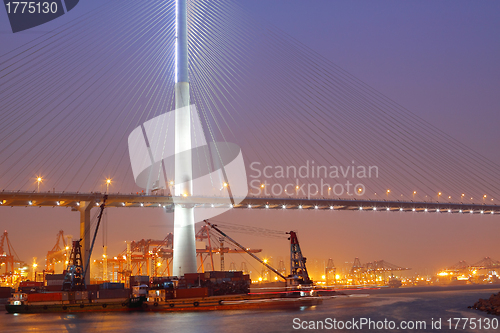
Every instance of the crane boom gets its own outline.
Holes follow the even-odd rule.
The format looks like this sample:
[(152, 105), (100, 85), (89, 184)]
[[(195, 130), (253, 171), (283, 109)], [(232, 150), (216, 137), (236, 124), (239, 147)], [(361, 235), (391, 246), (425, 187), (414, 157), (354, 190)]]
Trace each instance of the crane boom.
[[(87, 262), (84, 268), (84, 276), (83, 274), (84, 280), (90, 265), (90, 260), (95, 242), (95, 241), (99, 227), (103, 214), (103, 213), (105, 206), (106, 201), (108, 197), (107, 195), (104, 195), (103, 201), (101, 205), (100, 206), (100, 211), (98, 216), (98, 220), (94, 234), (89, 253), (87, 258)], [(85, 286), (85, 281), (84, 284)]]
[(204, 220), (205, 223), (219, 233), (219, 234), (228, 239), (234, 244), (255, 259), (265, 266), (273, 272), (284, 280), (286, 281), (286, 277), (279, 272), (271, 266), (249, 251), (248, 250), (226, 234), (216, 227), (216, 225), (210, 223), (206, 220)]

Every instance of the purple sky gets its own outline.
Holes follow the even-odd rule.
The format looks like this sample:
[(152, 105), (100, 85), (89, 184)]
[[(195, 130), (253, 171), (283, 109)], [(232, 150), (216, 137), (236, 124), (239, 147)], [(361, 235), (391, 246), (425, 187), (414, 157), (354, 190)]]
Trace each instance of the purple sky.
[[(363, 81), (460, 141), (500, 164), (500, 133), (497, 128), (499, 122), (500, 88), (500, 44), (497, 39), (500, 34), (500, 3), (496, 1), (406, 1), (248, 0), (241, 5), (258, 17), (265, 19)], [(498, 217), (480, 216), (431, 216), (427, 214), (415, 214), (344, 212), (239, 212), (226, 213), (216, 219), (223, 221), (281, 230), (297, 229), (304, 253), (312, 263), (316, 260), (321, 264), (331, 256), (337, 266), (358, 256), (364, 262), (383, 259), (399, 265), (412, 267), (421, 273), (463, 260), (473, 263), (485, 256), (500, 259), (498, 244)], [(68, 209), (46, 208), (0, 208), (0, 228), (8, 230), (11, 241), (21, 259), (29, 262), (34, 255), (41, 259), (54, 244), (57, 231), (63, 228), (67, 234), (78, 235), (78, 215)], [(111, 209), (108, 213), (109, 233), (108, 242), (110, 254), (122, 252), (125, 240), (148, 238), (162, 239), (172, 228), (172, 215), (165, 216), (161, 210), (132, 209), (128, 210)], [(47, 31), (93, 7), (98, 1), (82, 1), (73, 11), (59, 19), (25, 33), (11, 34), (4, 11), (0, 9), (0, 54), (5, 53), (39, 36), (39, 32)], [(277, 242), (270, 238), (261, 238), (234, 234), (236, 238), (249, 247), (263, 248), (266, 256), (287, 258), (288, 247), (285, 241)], [(10, 112), (0, 106), (0, 113)], [(97, 253), (102, 242), (99, 237)], [(234, 260), (239, 264), (241, 257)]]

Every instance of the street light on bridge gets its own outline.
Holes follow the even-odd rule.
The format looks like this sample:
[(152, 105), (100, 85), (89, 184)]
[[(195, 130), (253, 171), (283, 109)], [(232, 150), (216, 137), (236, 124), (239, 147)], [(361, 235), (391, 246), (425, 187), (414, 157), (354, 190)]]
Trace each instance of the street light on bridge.
[(109, 189), (109, 185), (111, 184), (112, 180), (109, 178), (107, 178), (106, 181), (106, 193), (108, 193)]
[(38, 176), (36, 180), (37, 180), (37, 192), (39, 192), (40, 184), (43, 180), (44, 179), (40, 176)]

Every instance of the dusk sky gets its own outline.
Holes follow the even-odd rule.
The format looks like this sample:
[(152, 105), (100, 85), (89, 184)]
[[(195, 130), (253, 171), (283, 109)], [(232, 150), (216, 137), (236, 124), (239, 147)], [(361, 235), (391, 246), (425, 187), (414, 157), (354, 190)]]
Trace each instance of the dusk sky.
[[(486, 157), (495, 164), (495, 173), (500, 171), (499, 131), (500, 45), (498, 38), (500, 34), (500, 3), (496, 1), (405, 1), (247, 0), (238, 2), (244, 13), (255, 18), (255, 22), (263, 20), (306, 46), (311, 54), (315, 52), (435, 127)], [(382, 259), (401, 266), (412, 267), (417, 273), (428, 274), (462, 260), (473, 263), (487, 256), (500, 260), (498, 216), (426, 214), (371, 212), (259, 211), (237, 210), (218, 216), (214, 220), (284, 231), (297, 230), (302, 248), (312, 266), (316, 260), (321, 269), (327, 258), (332, 258), (338, 268), (358, 256), (364, 262)], [(55, 243), (56, 233), (61, 229), (77, 238), (79, 215), (68, 208), (18, 208), (2, 207), (0, 211), (0, 229), (5, 229), (19, 257), (29, 263), (35, 255), (40, 263)], [(161, 239), (173, 229), (173, 214), (166, 214), (160, 209), (108, 209), (108, 254), (115, 255), (122, 251), (126, 240)], [(5, 10), (0, 10), (0, 69), (5, 69), (6, 59), (16, 53), (15, 49), (79, 17), (99, 4), (103, 0), (83, 0), (72, 11), (58, 19), (33, 29), (15, 34), (11, 32)], [(262, 256), (287, 260), (289, 248), (285, 237), (280, 241), (260, 235), (234, 234), (234, 238), (249, 247), (263, 249)], [(0, 114), (2, 118), (22, 110), (4, 106), (5, 93), (0, 91)], [(7, 166), (23, 169), (25, 164), (8, 163), (22, 156), (1, 153), (0, 160), (9, 159)], [(132, 174), (124, 171), (118, 175), (133, 184)], [(56, 128), (55, 143), (62, 139), (63, 129)], [(24, 124), (33, 119), (19, 117), (14, 124)], [(240, 143), (244, 153), (250, 139), (245, 137)], [(1, 90), (9, 84), (0, 74)], [(124, 52), (116, 55), (117, 63), (128, 55)], [(122, 192), (139, 191), (136, 187), (121, 188)], [(279, 131), (279, 123), (263, 124)], [(129, 159), (126, 155), (121, 163), (129, 168)], [(485, 178), (485, 183), (498, 184), (493, 178)], [(469, 173), (487, 177), (481, 172), (471, 169)], [(14, 145), (7, 138), (0, 145)], [(33, 172), (27, 168), (26, 177), (34, 177)], [(0, 173), (12, 172), (2, 165)], [(48, 178), (45, 190), (53, 188)], [(100, 256), (101, 236), (96, 252)], [(117, 17), (110, 19), (109, 29), (114, 23)], [(74, 190), (78, 189), (71, 184), (65, 189)], [(118, 136), (109, 134), (111, 139), (118, 141)], [(234, 257), (238, 266), (242, 257)], [(447, 170), (436, 170), (438, 176)], [(257, 63), (266, 61), (260, 59), (252, 59)], [(85, 158), (100, 158), (95, 154)], [(9, 183), (2, 179), (1, 187)], [(6, 187), (10, 191), (18, 188)]]

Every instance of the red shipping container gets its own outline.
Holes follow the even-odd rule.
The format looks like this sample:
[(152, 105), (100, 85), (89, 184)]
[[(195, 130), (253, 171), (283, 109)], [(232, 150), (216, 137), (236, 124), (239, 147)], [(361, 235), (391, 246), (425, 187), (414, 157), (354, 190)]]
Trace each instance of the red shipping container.
[(31, 302), (36, 302), (55, 301), (61, 301), (62, 299), (62, 293), (35, 293), (33, 294), (28, 294), (28, 301)]
[(41, 287), (43, 286), (43, 282), (25, 281), (21, 282), (20, 281), (19, 286), (20, 288), (27, 287)]

